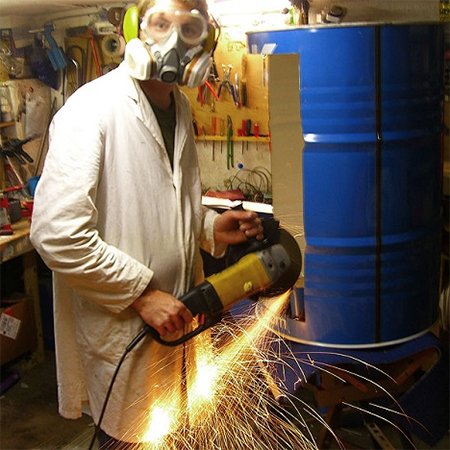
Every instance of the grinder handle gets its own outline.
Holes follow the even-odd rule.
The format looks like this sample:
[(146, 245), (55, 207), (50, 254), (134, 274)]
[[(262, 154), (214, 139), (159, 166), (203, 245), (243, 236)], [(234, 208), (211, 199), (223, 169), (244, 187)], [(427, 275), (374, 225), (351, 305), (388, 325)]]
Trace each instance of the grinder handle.
[(201, 315), (200, 325), (196, 328), (178, 339), (172, 341), (168, 341), (162, 338), (156, 329), (148, 325), (144, 327), (145, 333), (149, 333), (158, 343), (168, 346), (176, 346), (181, 344), (196, 336), (208, 328), (209, 328), (221, 320), (223, 307), (221, 301), (211, 283), (206, 280), (205, 281), (187, 293), (179, 299), (190, 311), (193, 316)]
[(145, 333), (149, 333), (154, 340), (163, 345), (168, 346), (177, 346), (182, 344), (186, 342), (212, 326), (216, 323), (219, 322), (222, 316), (218, 315), (219, 316), (205, 316), (205, 321), (196, 328), (190, 332), (175, 340), (171, 341), (166, 340), (161, 337), (157, 330), (150, 326), (146, 324), (144, 328)]

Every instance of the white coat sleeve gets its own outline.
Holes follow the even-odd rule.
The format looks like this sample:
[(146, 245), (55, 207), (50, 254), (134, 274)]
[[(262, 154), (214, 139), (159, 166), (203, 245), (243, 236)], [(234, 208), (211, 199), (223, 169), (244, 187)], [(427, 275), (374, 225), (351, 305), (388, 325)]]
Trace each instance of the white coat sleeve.
[(202, 249), (206, 251), (216, 258), (220, 258), (224, 256), (227, 248), (227, 244), (216, 242), (214, 238), (214, 222), (219, 214), (213, 210), (204, 206), (202, 207), (203, 217), (203, 231), (200, 245)]
[[(48, 267), (59, 274), (73, 289), (86, 298), (100, 304), (117, 313), (131, 304), (143, 292), (154, 274), (150, 269), (118, 249), (102, 240), (96, 227), (97, 221), (96, 197), (98, 181), (103, 169), (104, 134), (102, 128), (101, 114), (87, 109), (80, 101), (79, 106), (71, 104), (71, 108), (64, 107), (56, 115), (50, 131), (50, 147), (46, 158), (44, 170), (36, 190), (30, 237), (34, 246)], [(70, 120), (77, 116), (77, 121)]]

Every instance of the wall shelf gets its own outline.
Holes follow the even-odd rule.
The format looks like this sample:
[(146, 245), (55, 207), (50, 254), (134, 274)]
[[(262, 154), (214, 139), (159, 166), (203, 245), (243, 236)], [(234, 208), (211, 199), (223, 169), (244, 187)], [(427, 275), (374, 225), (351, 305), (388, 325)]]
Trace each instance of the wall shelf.
[[(253, 136), (242, 136), (232, 135), (232, 141), (244, 142), (265, 143), (270, 143), (271, 138), (266, 136), (261, 136), (257, 138)], [(224, 136), (204, 135), (195, 136), (196, 141), (221, 141), (226, 142), (228, 137)]]

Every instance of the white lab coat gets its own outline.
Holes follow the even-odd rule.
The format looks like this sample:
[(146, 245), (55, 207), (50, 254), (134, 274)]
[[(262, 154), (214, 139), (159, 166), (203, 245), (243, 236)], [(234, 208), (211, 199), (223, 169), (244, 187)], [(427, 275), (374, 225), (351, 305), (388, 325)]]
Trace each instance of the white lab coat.
[[(80, 88), (56, 115), (50, 129), (51, 142), (43, 173), (36, 191), (30, 239), (54, 275), (54, 307), (59, 406), (61, 415), (67, 418), (81, 417), (83, 403), (88, 402), (94, 419), (97, 422), (115, 368), (126, 347), (142, 328), (142, 320), (130, 305), (148, 285), (179, 297), (202, 279), (202, 268), (199, 248), (200, 242), (209, 243), (209, 250), (213, 252), (212, 228), (215, 212), (202, 208), (200, 177), (188, 99), (176, 87), (176, 129), (173, 173), (155, 116), (142, 90), (121, 64), (119, 68)], [(163, 347), (147, 336), (126, 358), (114, 386), (101, 427), (114, 437), (132, 442), (141, 441), (145, 428), (145, 411), (163, 394), (180, 392), (183, 347)]]

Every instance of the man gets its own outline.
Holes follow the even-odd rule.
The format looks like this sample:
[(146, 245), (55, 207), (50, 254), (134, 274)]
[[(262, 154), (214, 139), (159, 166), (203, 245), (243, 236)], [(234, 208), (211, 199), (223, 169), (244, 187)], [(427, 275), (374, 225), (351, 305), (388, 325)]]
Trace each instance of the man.
[[(222, 254), (228, 244), (241, 243), (248, 237), (262, 238), (261, 222), (253, 212), (230, 211), (220, 215), (201, 207), (201, 185), (189, 104), (176, 83), (185, 83), (185, 63), (203, 59), (201, 67), (189, 66), (195, 77), (192, 86), (202, 81), (209, 66), (206, 42), (210, 32), (205, 1), (161, 1), (139, 4), (139, 17), (143, 18), (139, 37), (128, 42), (126, 60), (115, 70), (80, 88), (56, 115), (50, 129), (50, 145), (43, 173), (36, 191), (31, 232), (32, 242), (54, 275), (54, 311), (59, 407), (62, 416), (75, 419), (81, 416), (84, 405), (88, 405), (97, 425), (113, 373), (126, 347), (139, 332), (145, 322), (169, 340), (181, 336), (192, 320), (189, 310), (177, 299), (201, 281), (203, 272), (199, 249), (200, 245), (214, 255)], [(119, 448), (120, 442), (137, 443), (145, 439), (145, 418), (151, 405), (170, 391), (181, 395), (183, 366), (193, 358), (191, 346), (164, 347), (147, 337), (127, 356), (115, 382), (99, 432), (100, 445), (110, 439), (111, 448)], [(174, 71), (174, 60), (185, 60)]]

